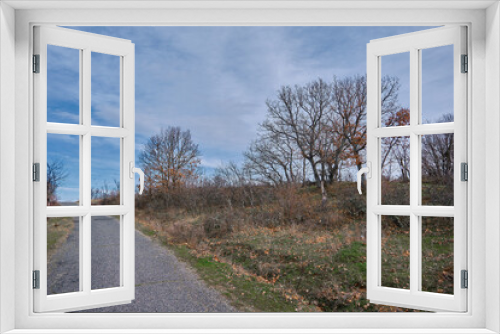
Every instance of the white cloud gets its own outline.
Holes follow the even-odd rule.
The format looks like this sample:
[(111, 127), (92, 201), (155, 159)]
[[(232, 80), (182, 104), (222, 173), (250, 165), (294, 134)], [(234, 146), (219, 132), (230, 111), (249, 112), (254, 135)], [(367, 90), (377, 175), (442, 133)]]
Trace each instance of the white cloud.
[[(218, 167), (221, 161), (242, 159), (242, 153), (256, 136), (258, 123), (263, 121), (266, 113), (265, 100), (274, 97), (281, 85), (303, 84), (320, 77), (330, 81), (334, 75), (339, 77), (365, 73), (366, 43), (371, 39), (388, 36), (418, 28), (381, 27), (374, 28), (360, 27), (134, 27), (86, 27), (82, 30), (129, 39), (136, 43), (136, 153), (140, 152), (142, 145), (151, 135), (168, 126), (179, 126), (185, 129), (190, 129), (194, 140), (199, 143), (203, 156), (202, 165), (206, 167)], [(112, 112), (116, 106), (112, 95), (101, 94), (92, 101), (101, 119), (112, 121)], [(111, 78), (101, 84), (114, 85)]]

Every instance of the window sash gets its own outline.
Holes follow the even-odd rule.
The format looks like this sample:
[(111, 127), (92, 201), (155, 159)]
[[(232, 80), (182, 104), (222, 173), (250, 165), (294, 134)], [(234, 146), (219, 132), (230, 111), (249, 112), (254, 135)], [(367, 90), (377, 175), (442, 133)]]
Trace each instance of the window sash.
[[(135, 161), (134, 110), (134, 45), (128, 41), (68, 29), (38, 26), (34, 30), (34, 54), (40, 54), (40, 73), (34, 74), (34, 109), (35, 113), (34, 134), (34, 161), (40, 162), (40, 182), (34, 183), (34, 261), (33, 270), (40, 270), (40, 288), (33, 290), (34, 312), (73, 311), (132, 301), (135, 293), (134, 250), (134, 180), (129, 178), (128, 161)], [(80, 91), (79, 124), (47, 123), (47, 45), (55, 45), (80, 50)], [(79, 264), (79, 277), (80, 287), (78, 292), (47, 295), (47, 217), (80, 217)], [(46, 140), (49, 133), (73, 135), (79, 135), (80, 206), (47, 207), (46, 181), (47, 147)], [(120, 56), (120, 127), (91, 126), (91, 52), (97, 52)], [(120, 286), (106, 289), (92, 290), (91, 283), (91, 251), (92, 215), (120, 215)], [(120, 138), (120, 205), (104, 206), (91, 206), (91, 140), (93, 136), (111, 137)]]
[[(367, 180), (367, 297), (371, 302), (388, 305), (427, 310), (466, 312), (467, 308), (467, 289), (461, 289), (461, 270), (467, 270), (467, 182), (461, 182), (459, 164), (467, 161), (467, 131), (466, 114), (467, 102), (466, 75), (460, 73), (460, 55), (466, 53), (465, 43), (466, 27), (455, 26), (438, 28), (371, 41), (367, 47), (367, 90), (368, 94), (367, 111), (367, 161), (371, 163), (372, 177)], [(445, 45), (454, 45), (454, 123), (420, 124), (421, 116), (421, 49), (427, 49)], [(421, 291), (422, 263), (421, 218), (427, 216), (454, 217), (454, 295), (449, 295)], [(424, 206), (419, 204), (421, 193), (421, 134), (454, 133), (454, 206), (446, 207)], [(410, 52), (410, 126), (381, 127), (380, 87), (381, 77), (381, 56), (404, 52)], [(383, 287), (381, 282), (382, 264), (382, 244), (381, 217), (388, 214), (399, 214), (411, 217), (409, 234), (410, 242), (410, 290)], [(381, 205), (381, 195), (380, 138), (390, 136), (410, 136), (410, 206), (395, 206)]]

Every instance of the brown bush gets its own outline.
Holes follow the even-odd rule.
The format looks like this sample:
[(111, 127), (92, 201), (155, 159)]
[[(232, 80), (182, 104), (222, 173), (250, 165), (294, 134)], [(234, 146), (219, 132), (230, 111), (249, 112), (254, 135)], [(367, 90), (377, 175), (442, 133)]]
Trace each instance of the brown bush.
[(410, 189), (409, 182), (396, 181), (382, 180), (382, 187), (381, 192), (382, 198), (381, 200), (383, 205), (409, 205), (409, 193)]
[(302, 223), (308, 219), (311, 214), (312, 205), (308, 205), (309, 200), (307, 196), (299, 191), (299, 186), (292, 184), (288, 184), (276, 188), (275, 193), (278, 205), (281, 210), (282, 215), (281, 219), (284, 224), (289, 224), (293, 223), (298, 224)]
[(366, 215), (366, 199), (365, 195), (361, 195), (357, 192), (355, 183), (349, 183), (345, 185), (340, 185), (335, 189), (335, 193), (336, 203), (337, 210), (345, 214), (348, 218), (363, 219)]
[[(355, 183), (339, 182), (328, 187), (329, 198), (326, 204), (322, 203), (319, 189), (313, 186), (305, 187), (295, 184), (287, 184), (279, 186), (259, 186), (255, 185), (242, 187), (230, 186), (225, 187), (210, 185), (204, 187), (182, 188), (166, 193), (150, 194), (138, 199), (138, 207), (161, 226), (168, 227), (168, 233), (174, 242), (186, 243), (193, 239), (208, 238), (222, 238), (231, 233), (247, 226), (274, 228), (296, 226), (302, 229), (326, 229), (331, 230), (345, 225), (352, 224), (353, 219), (361, 220), (365, 217), (366, 209), (366, 203), (365, 198), (357, 193)], [(184, 221), (188, 217), (201, 217), (197, 224), (203, 226), (199, 230), (191, 231), (184, 224), (178, 225), (179, 221)], [(190, 236), (194, 233), (195, 237)]]
[(274, 209), (269, 206), (260, 206), (262, 207), (255, 208), (248, 211), (248, 224), (251, 224), (255, 226), (261, 226), (269, 228), (274, 228), (280, 226), (282, 223), (282, 216), (280, 211)]
[(204, 184), (203, 183), (197, 186), (187, 187), (182, 187), (164, 192), (146, 192), (144, 195), (136, 197), (136, 204), (138, 208), (155, 211), (159, 210), (182, 209), (189, 213), (195, 214), (210, 213), (217, 213), (224, 209), (243, 208), (248, 208), (263, 205), (274, 200), (274, 190), (271, 186), (255, 185), (233, 186), (218, 186), (210, 183)]
[(205, 236), (202, 226), (184, 222), (177, 222), (172, 224), (165, 227), (164, 229), (166, 233), (168, 241), (176, 244), (187, 244), (191, 248), (195, 248), (204, 240)]
[(221, 238), (232, 232), (233, 232), (233, 225), (231, 221), (223, 216), (217, 215), (215, 216), (211, 216), (205, 219), (203, 223), (203, 226), (205, 234), (208, 238)]

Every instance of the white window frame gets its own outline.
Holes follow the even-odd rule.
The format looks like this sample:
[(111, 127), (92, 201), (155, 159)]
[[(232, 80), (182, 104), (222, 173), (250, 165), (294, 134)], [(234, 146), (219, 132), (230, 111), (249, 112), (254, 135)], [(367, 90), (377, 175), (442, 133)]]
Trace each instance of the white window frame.
[[(127, 40), (56, 27), (36, 26), (34, 30), (34, 53), (39, 55), (39, 73), (33, 76), (34, 90), (34, 148), (34, 162), (39, 163), (39, 181), (33, 184), (34, 218), (33, 222), (34, 240), (34, 270), (39, 270), (40, 287), (34, 290), (34, 312), (67, 311), (89, 309), (101, 305), (114, 305), (128, 303), (135, 298), (135, 204), (135, 180), (130, 177), (135, 161), (135, 80), (134, 76), (135, 62), (134, 44)], [(78, 50), (80, 60), (79, 69), (80, 93), (79, 124), (72, 124), (47, 122), (47, 68), (47, 45), (54, 45)], [(47, 295), (47, 217), (79, 217), (80, 230), (79, 237), (79, 290), (75, 292)], [(79, 169), (80, 173), (79, 190), (79, 205), (71, 206), (47, 206), (47, 134), (79, 135)], [(93, 290), (91, 286), (91, 252), (92, 216), (118, 215), (120, 223), (119, 234), (120, 259), (119, 268), (120, 286)], [(91, 123), (91, 89), (92, 67), (91, 60), (93, 52), (119, 57), (120, 67), (119, 80), (120, 84), (119, 127), (97, 126)], [(115, 138), (119, 140), (120, 192), (120, 205), (91, 206), (91, 138)]]
[[(369, 41), (367, 48), (367, 160), (371, 176), (367, 178), (367, 299), (374, 303), (428, 310), (455, 311), (462, 312), (467, 310), (467, 290), (461, 287), (461, 270), (467, 270), (467, 240), (466, 236), (467, 220), (467, 183), (461, 180), (460, 162), (467, 163), (467, 132), (466, 128), (467, 102), (467, 73), (461, 73), (461, 55), (467, 54), (466, 28), (462, 26), (451, 26), (431, 29)], [(445, 294), (422, 291), (422, 217), (452, 217), (454, 227), (453, 250), (454, 281), (452, 294)], [(445, 45), (453, 45), (453, 62), (452, 66), (454, 95), (453, 122), (429, 124), (422, 123), (422, 50)], [(422, 205), (421, 152), (421, 135), (443, 134), (454, 133), (454, 160), (457, 167), (454, 170), (454, 206), (444, 206)], [(380, 101), (381, 83), (383, 72), (382, 60), (385, 55), (409, 53), (410, 93), (410, 124), (403, 126), (384, 127), (382, 123), (382, 113)], [(382, 286), (382, 216), (406, 215), (410, 220), (409, 233), (409, 289)], [(409, 201), (408, 205), (384, 205), (381, 200), (382, 194), (380, 157), (382, 138), (405, 136), (410, 140), (410, 164)]]
[[(54, 1), (11, 1), (0, 3), (0, 183), (0, 331), (17, 333), (54, 332), (68, 333), (83, 329), (90, 333), (99, 333), (113, 330), (142, 333), (163, 329), (162, 332), (181, 332), (182, 328), (198, 332), (243, 332), (245, 328), (253, 328), (253, 332), (304, 332), (415, 333), (414, 327), (423, 333), (485, 333), (500, 332), (500, 227), (500, 176), (497, 169), (500, 164), (500, 97), (500, 13), (497, 1), (400, 1), (396, 2), (378, 1), (335, 1), (327, 2), (287, 1), (222, 3), (217, 1), (181, 3), (177, 2), (93, 1), (64, 2)], [(30, 180), (33, 132), (31, 67), (32, 27), (36, 24), (79, 25), (428, 25), (463, 24), (468, 26), (470, 67), (468, 100), (469, 164), (468, 219), (469, 223), (468, 264), (469, 272), (468, 313), (402, 314), (193, 314), (33, 314), (33, 293), (31, 289), (32, 251), (32, 184)], [(16, 194), (12, 200), (12, 188)]]

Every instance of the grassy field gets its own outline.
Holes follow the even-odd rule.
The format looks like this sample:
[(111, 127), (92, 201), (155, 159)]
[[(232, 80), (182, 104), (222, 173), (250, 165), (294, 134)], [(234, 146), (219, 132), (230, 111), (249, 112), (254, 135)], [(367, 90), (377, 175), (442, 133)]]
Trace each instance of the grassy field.
[[(156, 211), (138, 210), (136, 214), (139, 229), (174, 250), (178, 257), (192, 265), (203, 279), (227, 296), (234, 306), (243, 311), (270, 312), (301, 311), (310, 312), (414, 311), (399, 308), (370, 304), (366, 297), (366, 229), (364, 213), (356, 211), (358, 207), (363, 207), (365, 203), (352, 203), (340, 191), (330, 197), (327, 207), (319, 208), (320, 196), (315, 190), (301, 188), (300, 193), (292, 196), (291, 202), (278, 199), (261, 207), (229, 208), (194, 213), (172, 208), (163, 212)], [(446, 218), (429, 218), (423, 221), (423, 291), (453, 293), (453, 222)], [(402, 217), (383, 220), (383, 234), (382, 281), (384, 286), (409, 288), (409, 223)], [(272, 222), (277, 220), (282, 223), (261, 223), (265, 221)]]

